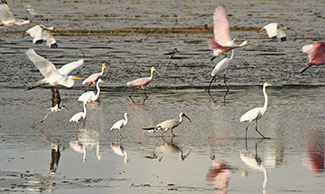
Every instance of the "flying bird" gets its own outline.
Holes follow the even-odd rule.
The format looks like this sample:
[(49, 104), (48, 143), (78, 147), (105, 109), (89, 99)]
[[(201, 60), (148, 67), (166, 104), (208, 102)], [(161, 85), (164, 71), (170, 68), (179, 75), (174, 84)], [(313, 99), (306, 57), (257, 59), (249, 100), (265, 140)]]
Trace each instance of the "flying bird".
[(225, 96), (224, 94), (224, 98), (225, 98), (229, 91), (229, 89), (226, 82), (226, 71), (228, 66), (232, 60), (234, 56), (234, 50), (232, 50), (232, 54), (231, 54), (230, 58), (225, 58), (218, 63), (217, 64), (213, 70), (211, 74), (212, 78), (208, 88), (208, 92), (211, 97), (210, 90), (210, 88), (212, 83), (215, 79), (218, 73), (224, 72), (224, 82), (227, 89)]
[(178, 126), (183, 122), (183, 117), (185, 117), (191, 122), (190, 118), (184, 113), (182, 111), (179, 115), (179, 120), (172, 120), (174, 119), (164, 121), (158, 124), (154, 127), (148, 128), (142, 128), (145, 130), (163, 130), (163, 131), (160, 136), (162, 137), (164, 133), (170, 129), (173, 136), (177, 136), (173, 133), (173, 129)]
[(86, 89), (86, 91), (87, 91), (90, 85), (93, 84), (94, 84), (94, 87), (96, 82), (96, 81), (103, 76), (104, 73), (106, 68), (107, 68), (106, 64), (102, 64), (102, 71), (100, 73), (96, 73), (91, 75), (82, 82), (83, 85), (89, 84), (88, 85)]
[(5, 0), (0, 0), (0, 22), (1, 20), (0, 26), (6, 26), (21, 25), (33, 23), (34, 24), (38, 24), (38, 23), (31, 20), (16, 20), (7, 3)]
[(268, 103), (268, 97), (266, 92), (266, 88), (267, 86), (271, 86), (272, 85), (265, 82), (263, 85), (263, 93), (265, 101), (263, 107), (257, 107), (247, 112), (243, 115), (241, 116), (240, 121), (240, 122), (244, 122), (248, 121), (249, 123), (246, 128), (246, 140), (247, 138), (247, 132), (248, 128), (252, 121), (256, 121), (256, 125), (255, 130), (265, 139), (271, 139), (267, 137), (265, 137), (259, 130), (258, 132), (257, 126), (258, 120), (262, 118), (262, 117), (265, 113), (267, 109)]
[(289, 30), (293, 30), (292, 28), (283, 26), (282, 24), (276, 23), (271, 23), (267, 25), (266, 25), (258, 31), (261, 32), (266, 31), (269, 38), (275, 39), (276, 38), (281, 41), (286, 41), (286, 31)]
[(120, 135), (120, 129), (127, 125), (128, 121), (128, 113), (125, 113), (124, 115), (124, 119), (118, 120), (120, 121), (115, 122), (111, 128), (111, 130), (117, 130), (116, 133), (118, 132)]
[(44, 122), (49, 115), (50, 114), (54, 112), (58, 112), (62, 110), (65, 106), (63, 105), (61, 105), (61, 99), (59, 91), (59, 89), (57, 88), (52, 87), (51, 89), (52, 95), (52, 107), (51, 105), (50, 110), (40, 122)]
[(151, 76), (149, 77), (140, 78), (129, 82), (127, 82), (127, 86), (133, 86), (135, 87), (132, 91), (129, 97), (132, 99), (132, 96), (135, 91), (140, 88), (142, 89), (145, 97), (146, 99), (147, 97), (144, 86), (148, 85), (154, 77), (154, 72), (157, 72), (159, 75), (159, 73), (154, 66), (153, 68), (152, 66), (151, 71)]
[(80, 101), (86, 103), (92, 102), (96, 101), (99, 97), (100, 91), (99, 83), (102, 83), (103, 82), (102, 79), (98, 79), (96, 86), (97, 90), (97, 91), (96, 95), (95, 92), (91, 91), (85, 92), (81, 95), (79, 96), (78, 101)]
[(208, 45), (211, 50), (213, 50), (213, 57), (211, 61), (217, 56), (221, 53), (224, 53), (231, 50), (235, 48), (239, 48), (247, 45), (252, 43), (245, 41), (238, 45), (234, 43), (234, 42), (231, 38), (229, 21), (227, 15), (226, 9), (222, 6), (218, 6), (215, 10), (213, 18), (214, 20), (214, 38), (207, 41)]
[(324, 65), (325, 63), (325, 42), (315, 42), (312, 44), (304, 45), (302, 48), (302, 52), (308, 54), (309, 62), (306, 64), (304, 64), (308, 67), (306, 67), (300, 72), (302, 73), (312, 66), (315, 65)]
[(39, 70), (44, 77), (45, 78), (35, 83), (34, 86), (29, 88), (30, 89), (34, 89), (32, 88), (37, 87), (44, 84), (55, 85), (61, 85), (70, 88), (74, 85), (74, 79), (81, 79), (81, 78), (73, 76), (68, 76), (70, 72), (77, 68), (78, 68), (83, 65), (84, 61), (85, 60), (81, 59), (77, 61), (69, 63), (63, 66), (59, 69), (56, 69), (56, 68), (53, 63), (37, 54), (33, 49), (30, 49), (25, 52), (27, 56), (35, 65)]
[(41, 25), (37, 25), (27, 30), (25, 34), (24, 34), (25, 36), (30, 35), (33, 39), (33, 43), (36, 44), (42, 44), (44, 40), (45, 41), (46, 41), (47, 46), (48, 46), (51, 48), (57, 48), (58, 46), (52, 32), (57, 30), (57, 28), (53, 27), (48, 27)]

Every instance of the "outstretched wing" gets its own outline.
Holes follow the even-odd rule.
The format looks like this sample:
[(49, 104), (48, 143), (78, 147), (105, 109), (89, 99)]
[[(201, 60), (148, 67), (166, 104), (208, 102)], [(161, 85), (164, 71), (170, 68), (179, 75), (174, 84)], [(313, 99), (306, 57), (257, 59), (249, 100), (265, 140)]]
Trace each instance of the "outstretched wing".
[(37, 25), (27, 30), (26, 33), (27, 33), (33, 38), (33, 42), (34, 44), (38, 41), (43, 39), (42, 34), (43, 29), (42, 28), (40, 25)]
[(316, 61), (322, 62), (320, 61), (325, 61), (325, 43), (323, 42), (315, 42), (312, 44), (304, 45), (302, 48), (302, 52), (309, 54), (308, 55), (309, 61), (318, 62)]
[(11, 11), (6, 2), (6, 1), (1, 0), (0, 3), (0, 20), (4, 23), (9, 23), (14, 22), (16, 21)]
[(60, 74), (61, 73), (63, 75), (67, 76), (69, 75), (72, 70), (73, 72), (73, 70), (78, 68), (84, 64), (84, 59), (80, 59), (80, 60), (69, 63), (63, 66), (58, 70)]
[(51, 31), (47, 29), (44, 29), (42, 35), (43, 35), (43, 39), (47, 42), (47, 46), (51, 47), (51, 45), (56, 44), (56, 41)]
[(222, 6), (218, 6), (215, 10), (213, 18), (214, 20), (214, 34), (216, 42), (222, 46), (227, 45), (228, 45), (230, 41), (232, 44), (232, 42), (230, 34), (230, 26), (225, 7)]

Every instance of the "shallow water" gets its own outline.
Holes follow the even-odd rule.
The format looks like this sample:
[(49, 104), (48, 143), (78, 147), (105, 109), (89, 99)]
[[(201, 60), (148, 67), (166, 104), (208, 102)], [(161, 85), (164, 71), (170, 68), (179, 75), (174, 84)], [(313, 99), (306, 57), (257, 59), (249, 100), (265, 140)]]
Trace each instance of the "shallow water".
[[(1, 172), (0, 191), (33, 193), (43, 191), (53, 191), (57, 193), (271, 193), (324, 193), (324, 112), (325, 80), (323, 67), (314, 67), (302, 74), (298, 73), (309, 58), (301, 52), (301, 47), (316, 40), (325, 40), (324, 18), (322, 14), (324, 7), (322, 0), (302, 1), (232, 1), (227, 3), (220, 1), (149, 1), (143, 0), (114, 2), (97, 0), (59, 1), (16, 0), (7, 2), (17, 18), (27, 17), (48, 26), (56, 26), (60, 31), (54, 34), (60, 48), (51, 50), (44, 45), (32, 45), (31, 37), (22, 37), (27, 26), (0, 28), (0, 107), (1, 111), (0, 120), (0, 158)], [(78, 133), (75, 133), (74, 124), (68, 122), (69, 118), (77, 112), (82, 111), (82, 106), (76, 99), (84, 90), (79, 81), (72, 89), (59, 89), (65, 109), (60, 112), (51, 114), (44, 123), (40, 123), (51, 104), (51, 91), (47, 88), (39, 88), (29, 91), (22, 89), (41, 79), (41, 74), (23, 53), (31, 47), (58, 66), (81, 58), (86, 61), (84, 66), (72, 73), (83, 78), (99, 70), (102, 63), (107, 63), (109, 67), (103, 78), (102, 91), (99, 104), (87, 104), (87, 120), (84, 127), (80, 122)], [(255, 44), (235, 51), (235, 57), (226, 73), (230, 90), (225, 103), (223, 98), (225, 90), (220, 77), (214, 85), (211, 98), (205, 90), (210, 80), (210, 73), (216, 63), (229, 54), (222, 55), (210, 63), (212, 52), (208, 49), (206, 41), (214, 36), (211, 30), (214, 7), (223, 3), (228, 11), (233, 37), (240, 41), (249, 40)], [(245, 124), (239, 122), (240, 116), (250, 109), (263, 104), (261, 85), (267, 80), (275, 87), (266, 88), (269, 95), (269, 108), (259, 124), (259, 130), (271, 140), (262, 140), (254, 130), (254, 124), (249, 128), (247, 142), (245, 138)], [(177, 119), (181, 110), (191, 118), (192, 124), (187, 119), (174, 131), (177, 136), (173, 139), (169, 131), (161, 139), (158, 134), (145, 134), (143, 144), (139, 144), (143, 127), (149, 127), (167, 119)], [(127, 81), (149, 75), (150, 66), (156, 66), (160, 73), (149, 86), (147, 92), (149, 97), (144, 104), (141, 91), (135, 92), (135, 105), (127, 98), (131, 89), (125, 87)], [(296, 30), (288, 32), (288, 40), (280, 43), (266, 38), (266, 34), (256, 32), (261, 27), (275, 20)], [(121, 131), (122, 139), (109, 129), (115, 121), (123, 118), (124, 111), (129, 113), (129, 124)], [(61, 156), (55, 173), (50, 173), (51, 145), (59, 144)], [(179, 51), (169, 65), (165, 65), (167, 58), (164, 54), (176, 47)], [(112, 151), (122, 147), (127, 154), (127, 159)], [(32, 5), (37, 15), (32, 15), (27, 12), (28, 5)]]

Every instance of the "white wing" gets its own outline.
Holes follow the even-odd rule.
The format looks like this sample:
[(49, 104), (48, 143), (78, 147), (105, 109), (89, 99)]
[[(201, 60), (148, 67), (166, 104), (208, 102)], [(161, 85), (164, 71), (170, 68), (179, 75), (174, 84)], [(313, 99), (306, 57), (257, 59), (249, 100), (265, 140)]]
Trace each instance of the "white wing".
[(278, 25), (280, 24), (276, 23), (271, 23), (263, 27), (266, 31), (268, 36), (269, 36), (269, 38), (277, 37)]
[(113, 124), (113, 127), (112, 125), (111, 130), (113, 129), (117, 129), (121, 128), (124, 122), (124, 119), (123, 119), (121, 120), (120, 120)]
[(90, 102), (93, 95), (94, 97), (95, 95), (96, 94), (92, 91), (88, 91), (90, 92), (85, 92), (81, 95), (79, 96), (78, 101), (80, 101), (86, 103)]
[(43, 30), (41, 26), (39, 25), (37, 25), (31, 28), (26, 31), (33, 39), (33, 43), (35, 44), (38, 40), (43, 40), (42, 32)]
[(261, 109), (263, 108), (260, 107), (256, 107), (258, 108), (255, 108), (247, 112), (243, 115), (241, 116), (240, 121), (241, 122), (249, 121), (250, 122), (257, 118), (261, 113)]
[(68, 76), (70, 73), (72, 71), (77, 68), (78, 68), (84, 64), (84, 60), (82, 59), (80, 59), (80, 60), (69, 63), (61, 67), (61, 68), (57, 71), (63, 75)]
[(51, 47), (51, 45), (56, 43), (56, 41), (51, 31), (47, 29), (44, 29), (42, 34), (43, 36), (43, 40), (46, 40), (47, 44), (47, 46)]
[(30, 49), (25, 52), (28, 58), (34, 63), (41, 73), (45, 78), (54, 77), (62, 77), (62, 76), (56, 68), (53, 63), (46, 59), (38, 55), (33, 49)]
[(3, 3), (0, 2), (0, 19), (2, 23), (11, 23), (16, 21), (10, 9), (7, 4)]
[(278, 31), (277, 38), (280, 39), (286, 37), (286, 30), (281, 28), (279, 28)]
[(216, 65), (211, 74), (211, 76), (214, 76), (218, 73), (225, 71), (225, 70), (229, 64), (231, 60), (229, 58), (225, 58), (222, 60)]

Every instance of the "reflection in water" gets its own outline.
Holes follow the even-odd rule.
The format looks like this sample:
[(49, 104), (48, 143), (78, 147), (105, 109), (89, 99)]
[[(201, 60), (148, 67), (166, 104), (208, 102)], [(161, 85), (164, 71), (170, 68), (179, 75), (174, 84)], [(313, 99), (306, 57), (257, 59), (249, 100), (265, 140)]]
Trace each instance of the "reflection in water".
[(178, 153), (179, 155), (179, 160), (182, 161), (183, 161), (190, 155), (191, 151), (191, 150), (186, 154), (184, 156), (183, 151), (180, 147), (173, 143), (173, 141), (174, 137), (171, 138), (170, 142), (167, 142), (162, 136), (161, 138), (162, 142), (163, 142), (162, 144), (157, 146), (159, 150), (163, 151), (161, 152), (170, 153)]
[(128, 157), (127, 151), (125, 150), (123, 146), (121, 146), (120, 142), (116, 143), (118, 142), (114, 143), (111, 143), (111, 147), (114, 153), (120, 156), (123, 156), (124, 158), (124, 164), (127, 164), (129, 160)]
[(61, 111), (64, 107), (64, 105), (61, 106), (60, 103), (61, 103), (61, 99), (59, 91), (60, 90), (56, 87), (51, 87), (52, 97), (51, 102), (52, 100), (52, 106), (51, 104), (50, 110), (44, 117), (40, 122), (44, 122), (49, 115), (50, 114), (54, 112), (56, 112)]
[(79, 134), (76, 134), (76, 140), (71, 140), (69, 146), (75, 151), (83, 154), (83, 160), (84, 164), (86, 162), (87, 150), (87, 149), (90, 150), (94, 149), (96, 146), (96, 156), (98, 160), (102, 160), (102, 155), (100, 155), (99, 134), (95, 130), (83, 128), (81, 129), (79, 129)]
[(163, 157), (157, 154), (156, 153), (156, 149), (157, 143), (155, 139), (154, 138), (154, 142), (153, 151), (149, 153), (144, 153), (144, 156), (145, 158), (155, 160), (155, 159), (159, 161), (159, 162), (161, 161)]
[(59, 143), (55, 140), (51, 140), (48, 136), (49, 135), (45, 134), (41, 129), (41, 132), (44, 136), (46, 140), (50, 146), (51, 150), (51, 154), (50, 171), (50, 175), (55, 175), (56, 171), (58, 167), (59, 162), (61, 154), (60, 153), (60, 147)]
[(307, 154), (308, 160), (309, 161), (303, 161), (303, 165), (308, 168), (311, 168), (314, 174), (315, 173), (323, 173), (324, 171), (324, 153), (325, 155), (324, 148), (324, 137), (323, 133), (315, 131), (313, 131), (308, 134)]

